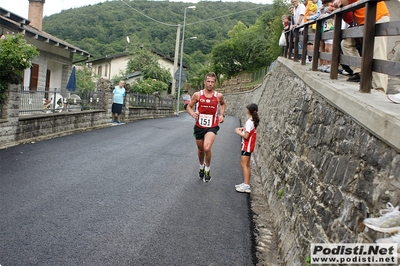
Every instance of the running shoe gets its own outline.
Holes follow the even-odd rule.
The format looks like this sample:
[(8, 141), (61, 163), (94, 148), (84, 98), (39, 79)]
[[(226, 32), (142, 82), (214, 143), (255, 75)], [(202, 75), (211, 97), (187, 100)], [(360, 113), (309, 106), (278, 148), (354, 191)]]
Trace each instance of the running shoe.
[(388, 94), (387, 97), (391, 102), (398, 104), (400, 104), (400, 93), (396, 93), (398, 94)]
[(198, 175), (200, 179), (203, 179), (204, 178), (204, 174), (205, 172), (204, 168), (205, 167), (199, 169), (199, 175)]
[(243, 183), (236, 185), (235, 184), (235, 188), (242, 186), (244, 183), (243, 181)]
[(368, 218), (363, 221), (364, 224), (368, 227), (376, 231), (382, 232), (393, 233), (400, 231), (400, 206), (393, 207), (389, 202), (387, 205), (388, 208), (380, 211), (381, 214), (384, 213), (381, 217), (375, 218)]
[(111, 120), (110, 123), (113, 124), (114, 122), (114, 120)]
[(239, 192), (246, 193), (250, 193), (251, 191), (250, 185), (242, 183), (244, 184), (240, 185), (242, 186), (236, 187), (236, 191)]
[(387, 203), (386, 204), (386, 209), (381, 209), (379, 212), (381, 216), (382, 216), (387, 213), (390, 212), (394, 211), (395, 209), (395, 207), (389, 202)]
[(205, 171), (205, 176), (204, 174), (203, 182), (210, 182), (211, 180), (210, 169), (209, 171)]
[(118, 123), (116, 124), (121, 125), (126, 124), (121, 122), (121, 121), (116, 122)]

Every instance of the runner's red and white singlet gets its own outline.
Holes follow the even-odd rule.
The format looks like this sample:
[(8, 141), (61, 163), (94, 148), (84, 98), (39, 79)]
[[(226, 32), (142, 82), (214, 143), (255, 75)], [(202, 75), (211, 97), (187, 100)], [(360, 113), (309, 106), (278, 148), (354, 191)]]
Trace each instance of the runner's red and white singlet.
[(199, 116), (197, 121), (196, 122), (196, 126), (200, 127), (201, 128), (209, 128), (218, 126), (219, 122), (218, 117), (218, 100), (217, 95), (219, 94), (215, 91), (213, 96), (209, 98), (205, 97), (204, 90), (201, 90), (199, 99), (196, 105), (197, 105), (197, 109), (195, 109), (199, 112)]

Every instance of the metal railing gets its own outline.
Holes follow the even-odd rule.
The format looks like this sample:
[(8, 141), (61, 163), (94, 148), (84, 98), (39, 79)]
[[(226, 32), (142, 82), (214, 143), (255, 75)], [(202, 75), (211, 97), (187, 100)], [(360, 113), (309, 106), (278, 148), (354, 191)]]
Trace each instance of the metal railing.
[(127, 98), (126, 99), (129, 103), (130, 108), (131, 107), (154, 107), (169, 108), (173, 108), (173, 99), (169, 98), (162, 98), (156, 95), (152, 94), (145, 94), (134, 92), (132, 92), (127, 94)]
[[(383, 0), (361, 0), (357, 2), (336, 10), (334, 12), (316, 20), (308, 22), (301, 26), (296, 27), (293, 31), (289, 31), (285, 32), (286, 39), (288, 45), (282, 48), (282, 56), (297, 61), (299, 53), (301, 53), (301, 64), (305, 65), (307, 56), (313, 56), (312, 67), (312, 71), (318, 71), (318, 59), (322, 59), (331, 61), (330, 79), (338, 79), (338, 74), (339, 64), (349, 65), (349, 66), (361, 68), (360, 92), (368, 93), (371, 91), (372, 79), (372, 71), (393, 76), (400, 77), (400, 62), (378, 59), (373, 59), (374, 43), (375, 36), (396, 36), (400, 35), (400, 21), (395, 21), (380, 23), (376, 24), (376, 15), (377, 3)], [(365, 6), (366, 11), (365, 24), (361, 26), (341, 30), (342, 18), (345, 13), (354, 11)], [(342, 38), (362, 38), (362, 42), (363, 56), (359, 57), (347, 56), (339, 53)], [(332, 53), (319, 52), (320, 40), (333, 39)], [(334, 22), (334, 30), (327, 32), (321, 32), (324, 20), (333, 18)], [(307, 41), (314, 41), (314, 50), (299, 49), (299, 42), (303, 42), (303, 47), (307, 47)], [(309, 34), (309, 28), (316, 22), (316, 27), (315, 34)], [(303, 33), (299, 32), (303, 27)]]
[[(104, 92), (74, 92), (63, 90), (30, 90), (21, 86), (21, 94), (19, 111), (20, 115), (37, 114), (43, 114), (67, 112), (74, 112), (86, 110), (106, 110), (104, 98)], [(134, 93), (127, 93), (126, 98), (130, 107), (168, 108), (173, 108), (173, 99), (169, 98), (162, 98), (156, 95), (151, 94)]]
[(22, 115), (31, 114), (37, 114), (54, 113), (79, 111), (86, 110), (99, 110), (104, 109), (103, 102), (104, 92), (73, 92), (54, 89), (55, 90), (29, 90), (22, 87), (21, 92), (19, 113)]

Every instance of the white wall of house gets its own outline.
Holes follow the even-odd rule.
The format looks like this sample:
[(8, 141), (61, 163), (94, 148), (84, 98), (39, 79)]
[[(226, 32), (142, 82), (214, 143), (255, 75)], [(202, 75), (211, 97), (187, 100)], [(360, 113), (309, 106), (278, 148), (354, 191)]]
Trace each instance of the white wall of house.
[(111, 80), (112, 78), (116, 76), (120, 76), (121, 72), (125, 73), (128, 61), (128, 57), (126, 56), (124, 57), (112, 58), (108, 59), (100, 60), (97, 62), (93, 62), (92, 65), (92, 73), (95, 75), (99, 75), (102, 77), (106, 77), (106, 78)]
[[(100, 75), (101, 77), (105, 77), (110, 80), (116, 76), (121, 76), (121, 73), (125, 73), (129, 59), (129, 56), (123, 56), (115, 58), (111, 58), (97, 61), (92, 63), (92, 73), (95, 75)], [(161, 67), (168, 70), (171, 74), (172, 78), (174, 75), (174, 69), (173, 62), (163, 58), (159, 58), (158, 62)], [(102, 70), (99, 72), (99, 68)]]
[(56, 88), (58, 89), (62, 88), (63, 67), (63, 64), (61, 64), (58, 62), (50, 60), (48, 60), (47, 63), (47, 69), (51, 71), (50, 78), (50, 88), (52, 89)]
[(121, 58), (116, 58), (112, 60), (111, 64), (111, 68), (110, 72), (111, 74), (110, 78), (112, 78), (116, 76), (120, 76), (122, 74), (120, 73), (125, 73), (127, 66), (129, 60), (128, 57), (119, 57)]
[(163, 58), (160, 58), (158, 61), (159, 65), (163, 68), (168, 70), (171, 74), (172, 77), (174, 77), (174, 67), (173, 62), (170, 61)]

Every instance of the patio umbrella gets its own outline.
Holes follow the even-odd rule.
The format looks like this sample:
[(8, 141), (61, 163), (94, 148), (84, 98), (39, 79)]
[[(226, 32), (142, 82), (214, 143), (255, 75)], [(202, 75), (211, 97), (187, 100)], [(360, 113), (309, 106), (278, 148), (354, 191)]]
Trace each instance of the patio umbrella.
[(72, 69), (72, 71), (67, 84), (66, 88), (70, 91), (75, 91), (77, 86), (76, 85), (76, 73), (75, 66), (73, 66)]

